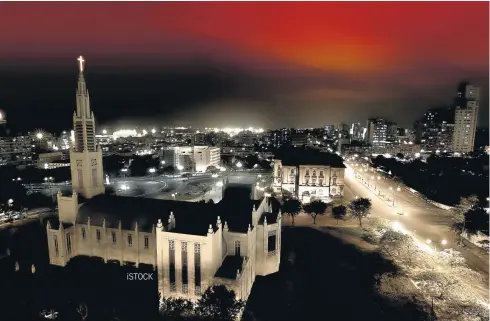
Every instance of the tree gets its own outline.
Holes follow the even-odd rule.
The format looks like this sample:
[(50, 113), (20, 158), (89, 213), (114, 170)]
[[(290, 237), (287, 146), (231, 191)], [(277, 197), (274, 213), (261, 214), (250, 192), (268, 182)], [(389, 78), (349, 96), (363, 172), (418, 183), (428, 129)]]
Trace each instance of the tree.
[(212, 190), (212, 187), (208, 184), (198, 184), (197, 186), (201, 191), (204, 195), (205, 194)]
[(413, 285), (408, 277), (402, 275), (398, 275), (393, 273), (386, 273), (375, 276), (376, 282), (376, 288), (377, 292), (384, 296), (397, 300), (401, 298), (407, 299), (412, 297), (417, 294), (417, 289)]
[(392, 230), (388, 230), (390, 231), (385, 232), (380, 241), (380, 252), (396, 260), (407, 261), (407, 263), (411, 264), (413, 260), (414, 255), (417, 253), (418, 249), (417, 245), (411, 236)]
[(388, 230), (389, 226), (389, 221), (380, 217), (372, 216), (368, 218), (366, 222), (369, 228), (373, 230), (375, 232), (381, 234), (383, 234)]
[(445, 299), (446, 295), (450, 292), (453, 287), (458, 284), (459, 280), (448, 276), (447, 274), (434, 271), (425, 271), (415, 276), (416, 283), (420, 288), (433, 297), (441, 300)]
[(209, 288), (203, 293), (197, 304), (197, 311), (200, 316), (209, 320), (232, 321), (236, 320), (237, 317), (245, 305), (243, 301), (237, 299), (234, 291), (228, 289), (222, 285), (217, 285)]
[(206, 173), (217, 174), (221, 171), (215, 166), (211, 165), (206, 168)]
[(301, 202), (299, 200), (295, 199), (287, 199), (282, 205), (282, 212), (285, 213), (291, 217), (292, 221), (292, 225), (294, 226), (294, 221), (296, 216), (301, 212), (302, 208)]
[(337, 220), (337, 225), (339, 221), (339, 220), (343, 220), (345, 217), (347, 213), (347, 209), (345, 206), (341, 205), (337, 206), (332, 208), (332, 214), (333, 218)]
[(465, 260), (462, 256), (461, 253), (452, 249), (446, 249), (440, 252), (439, 253), (439, 258), (444, 262), (448, 264), (452, 267), (460, 266), (464, 266), (465, 264)]
[(348, 205), (349, 211), (351, 215), (355, 218), (359, 220), (359, 223), (362, 228), (362, 219), (366, 218), (369, 214), (372, 206), (371, 201), (370, 199), (366, 198), (359, 198), (352, 200)]
[(458, 205), (454, 207), (453, 211), (453, 215), (455, 220), (451, 227), (453, 231), (460, 235), (459, 243), (462, 243), (463, 234), (468, 233), (477, 233), (472, 229), (467, 229), (468, 218), (468, 214), (471, 210), (475, 209), (475, 207), (478, 202), (478, 197), (474, 195), (471, 195), (467, 197), (461, 197)]
[(176, 172), (176, 168), (175, 167), (170, 165), (171, 166), (167, 166), (163, 168), (162, 169), (162, 173), (167, 174), (174, 174)]
[(209, 199), (207, 202), (207, 204), (215, 204), (214, 200), (213, 199)]
[(195, 307), (193, 303), (189, 300), (181, 298), (163, 298), (160, 302), (160, 312), (165, 316), (170, 318), (175, 319), (182, 317), (193, 315), (195, 313), (194, 309)]
[(316, 225), (316, 219), (318, 215), (324, 215), (327, 209), (328, 206), (329, 205), (320, 200), (315, 200), (303, 207), (304, 211), (310, 215), (313, 219), (314, 224)]

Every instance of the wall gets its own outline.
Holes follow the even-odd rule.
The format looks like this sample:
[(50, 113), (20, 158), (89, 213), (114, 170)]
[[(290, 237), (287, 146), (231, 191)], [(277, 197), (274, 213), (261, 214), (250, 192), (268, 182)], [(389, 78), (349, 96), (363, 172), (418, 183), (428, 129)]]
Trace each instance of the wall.
[(78, 200), (78, 196), (75, 191), (71, 196), (62, 196), (61, 190), (57, 193), (58, 213), (60, 222), (75, 224), (78, 212), (79, 207)]
[[(217, 259), (222, 253), (213, 253), (213, 251), (221, 242), (221, 233), (210, 233), (206, 236), (189, 235), (174, 233), (167, 231), (168, 226), (165, 228), (161, 222), (157, 226), (156, 233), (158, 280), (159, 291), (163, 297), (185, 297), (191, 299), (197, 299), (200, 295), (211, 283), (218, 266), (221, 265), (222, 259)], [(195, 293), (195, 277), (194, 279), (195, 268), (194, 255), (195, 244), (200, 244), (201, 288), (199, 295)], [(182, 242), (187, 242), (188, 287), (188, 294), (182, 293)], [(175, 251), (175, 278), (176, 292), (170, 292), (169, 249), (170, 241), (174, 241)]]
[[(90, 198), (96, 195), (104, 193), (105, 190), (103, 178), (102, 157), (102, 152), (99, 148), (96, 152), (76, 152), (72, 150), (70, 152), (70, 160), (72, 184), (73, 190), (82, 195), (86, 198)], [(97, 170), (97, 177), (93, 181), (92, 172), (93, 168)], [(82, 175), (79, 175), (79, 170), (82, 170)]]
[[(277, 223), (271, 224), (257, 225), (256, 240), (256, 275), (268, 275), (277, 272), (279, 269), (280, 260), (281, 238), (281, 218), (278, 218)], [(269, 232), (276, 232), (276, 249), (275, 253), (268, 253), (268, 236)]]

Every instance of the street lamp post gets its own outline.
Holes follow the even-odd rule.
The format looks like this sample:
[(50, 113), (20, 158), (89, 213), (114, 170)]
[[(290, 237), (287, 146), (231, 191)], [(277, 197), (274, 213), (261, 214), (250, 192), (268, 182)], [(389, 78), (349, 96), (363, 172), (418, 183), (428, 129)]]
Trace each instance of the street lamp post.
[(55, 202), (53, 190), (53, 184), (54, 178), (52, 177), (45, 177), (44, 180), (48, 185), (50, 190), (51, 197), (53, 202)]
[(156, 171), (156, 169), (154, 168), (150, 168), (149, 171), (150, 175), (151, 173), (152, 181), (154, 181), (154, 175)]
[[(392, 190), (392, 205), (394, 208), (395, 204), (395, 190), (394, 188), (390, 186), (389, 189), (391, 192)], [(397, 187), (396, 190), (398, 192), (402, 191), (401, 190), (400, 187)]]

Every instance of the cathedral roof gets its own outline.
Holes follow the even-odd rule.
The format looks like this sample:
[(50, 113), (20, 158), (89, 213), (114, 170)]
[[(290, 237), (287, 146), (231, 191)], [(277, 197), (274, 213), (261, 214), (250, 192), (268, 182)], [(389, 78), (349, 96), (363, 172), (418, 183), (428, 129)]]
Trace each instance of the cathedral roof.
[(242, 272), (242, 266), (244, 262), (244, 258), (240, 256), (236, 255), (230, 255), (226, 256), (221, 265), (215, 274), (215, 277), (223, 278), (228, 279), (235, 280), (237, 275), (237, 272)]
[(87, 224), (89, 216), (91, 225), (102, 226), (104, 219), (108, 228), (118, 228), (120, 220), (122, 229), (129, 230), (134, 230), (137, 222), (139, 231), (150, 232), (160, 218), (165, 227), (168, 223), (170, 212), (174, 213), (176, 228), (171, 232), (198, 235), (206, 235), (211, 223), (215, 229), (218, 215), (222, 222), (227, 222), (229, 231), (246, 232), (251, 220), (253, 204), (250, 198), (250, 191), (245, 188), (229, 187), (225, 193), (225, 198), (217, 204), (178, 201), (108, 195), (98, 195), (88, 200), (80, 207), (77, 218), (77, 224)]
[(325, 166), (329, 166), (337, 168), (346, 168), (341, 157), (335, 154), (320, 151), (312, 148), (306, 147), (284, 147), (280, 148), (275, 156), (276, 159), (281, 160), (283, 165), (288, 166), (311, 165)]

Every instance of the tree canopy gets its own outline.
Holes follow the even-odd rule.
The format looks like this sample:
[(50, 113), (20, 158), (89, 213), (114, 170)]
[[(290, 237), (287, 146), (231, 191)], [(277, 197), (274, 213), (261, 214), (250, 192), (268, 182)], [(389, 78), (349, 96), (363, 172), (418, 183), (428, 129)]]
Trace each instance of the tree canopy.
[(372, 205), (371, 200), (367, 198), (359, 198), (352, 200), (348, 205), (349, 211), (352, 216), (353, 217), (359, 220), (359, 224), (362, 228), (362, 219), (366, 218), (370, 213), (370, 212)]
[(282, 209), (281, 207), (282, 212), (288, 215), (292, 218), (292, 223), (294, 226), (294, 221), (296, 216), (301, 212), (302, 208), (302, 206), (301, 202), (297, 199), (287, 199), (282, 205)]
[(320, 200), (313, 200), (313, 201), (303, 207), (304, 211), (310, 215), (313, 219), (314, 224), (316, 224), (316, 219), (318, 215), (324, 215), (329, 205)]

